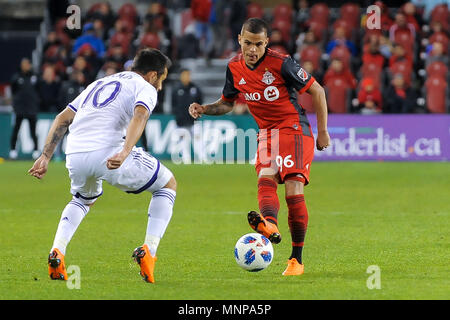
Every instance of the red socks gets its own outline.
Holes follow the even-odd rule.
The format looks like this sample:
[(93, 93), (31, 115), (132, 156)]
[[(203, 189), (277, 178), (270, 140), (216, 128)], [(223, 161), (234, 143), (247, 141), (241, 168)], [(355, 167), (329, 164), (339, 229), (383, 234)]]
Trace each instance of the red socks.
[(277, 225), (277, 217), (280, 205), (277, 193), (277, 183), (269, 178), (258, 178), (258, 199), (260, 212), (265, 219)]
[(303, 194), (286, 197), (286, 200), (288, 208), (288, 222), (291, 234), (293, 247), (303, 247), (308, 221), (308, 214)]
[[(287, 196), (286, 201), (288, 208), (288, 222), (292, 240), (292, 251), (291, 258), (296, 258), (300, 264), (302, 261), (302, 253), (308, 221), (308, 213), (303, 194), (298, 194), (300, 195)], [(260, 212), (265, 219), (277, 225), (277, 218), (280, 205), (277, 193), (277, 183), (269, 178), (259, 178), (258, 183), (258, 199)]]

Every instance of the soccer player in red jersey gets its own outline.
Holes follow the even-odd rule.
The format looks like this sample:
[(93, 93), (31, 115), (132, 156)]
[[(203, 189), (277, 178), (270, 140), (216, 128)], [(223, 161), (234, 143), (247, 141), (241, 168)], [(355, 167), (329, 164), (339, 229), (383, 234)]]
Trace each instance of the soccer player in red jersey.
[(277, 225), (277, 217), (280, 205), (277, 193), (277, 184), (285, 184), (285, 198), (288, 208), (288, 221), (292, 242), (292, 252), (283, 275), (301, 275), (304, 271), (302, 252), (308, 220), (308, 214), (304, 196), (304, 186), (308, 184), (311, 165), (314, 153), (314, 137), (304, 110), (297, 102), (297, 92), (311, 94), (317, 118), (317, 131), (316, 145), (318, 150), (322, 150), (331, 144), (327, 128), (327, 107), (324, 89), (303, 69), (288, 55), (278, 53), (268, 48), (268, 26), (266, 21), (253, 17), (245, 22), (238, 38), (242, 51), (227, 64), (226, 81), (221, 98), (212, 104), (201, 105), (194, 103), (189, 106), (189, 113), (195, 120), (203, 115), (224, 115), (232, 110), (234, 101), (241, 92), (246, 99), (250, 111), (259, 126), (257, 158), (255, 166), (258, 176), (258, 198), (260, 213), (253, 211), (248, 212), (248, 222), (253, 229), (269, 238), (274, 243), (278, 243), (282, 240)]

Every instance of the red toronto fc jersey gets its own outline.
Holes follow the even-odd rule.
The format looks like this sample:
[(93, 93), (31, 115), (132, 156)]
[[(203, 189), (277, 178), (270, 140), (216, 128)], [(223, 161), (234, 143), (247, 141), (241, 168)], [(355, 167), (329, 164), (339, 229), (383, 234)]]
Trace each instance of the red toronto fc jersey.
[(307, 135), (312, 136), (305, 111), (297, 101), (297, 92), (304, 93), (311, 85), (316, 80), (288, 55), (281, 54), (268, 48), (264, 55), (252, 69), (246, 65), (242, 54), (239, 54), (230, 60), (227, 67), (226, 80), (222, 95), (223, 100), (231, 102), (237, 99), (239, 92), (244, 97), (251, 113), (257, 122), (259, 129), (289, 129)]

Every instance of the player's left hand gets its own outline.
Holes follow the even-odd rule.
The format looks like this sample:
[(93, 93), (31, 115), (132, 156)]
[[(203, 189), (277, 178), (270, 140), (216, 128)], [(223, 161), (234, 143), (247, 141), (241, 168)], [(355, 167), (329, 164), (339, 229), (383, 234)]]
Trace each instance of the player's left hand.
[(106, 164), (107, 168), (111, 170), (119, 168), (128, 156), (128, 153), (124, 151), (122, 151), (107, 159), (107, 160)]
[(30, 175), (39, 179), (42, 179), (46, 173), (48, 169), (48, 164), (50, 159), (48, 159), (45, 155), (41, 155), (35, 162), (32, 167), (27, 171)]
[(318, 132), (316, 143), (316, 146), (319, 151), (321, 151), (328, 147), (330, 144), (330, 137), (328, 131), (321, 131), (323, 132)]

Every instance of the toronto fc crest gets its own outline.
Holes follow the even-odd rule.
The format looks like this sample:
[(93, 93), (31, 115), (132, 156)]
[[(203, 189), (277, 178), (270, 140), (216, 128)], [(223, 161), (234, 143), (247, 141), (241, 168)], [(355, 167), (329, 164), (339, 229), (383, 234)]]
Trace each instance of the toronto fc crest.
[(263, 82), (268, 85), (272, 84), (275, 79), (275, 78), (271, 72), (269, 72), (266, 68), (266, 72), (263, 75), (262, 82)]

